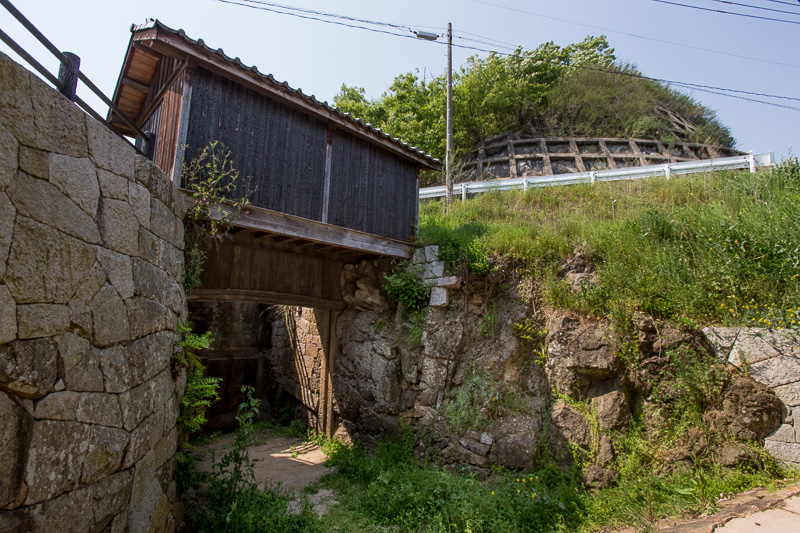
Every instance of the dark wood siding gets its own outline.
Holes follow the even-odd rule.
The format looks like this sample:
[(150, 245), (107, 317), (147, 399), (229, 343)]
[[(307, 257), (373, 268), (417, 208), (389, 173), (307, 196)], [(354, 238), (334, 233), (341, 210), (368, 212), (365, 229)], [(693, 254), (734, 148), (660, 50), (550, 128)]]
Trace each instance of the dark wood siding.
[(250, 200), (252, 204), (273, 210), (319, 221), (322, 213), (327, 128), (324, 123), (204, 69), (198, 68), (193, 79), (192, 96), (186, 146), (186, 158), (192, 158), (210, 142), (217, 139), (232, 152), (233, 164), (242, 177), (252, 177), (252, 185), (257, 189)]
[(407, 242), (413, 234), (416, 217), (417, 194), (416, 185), (416, 165), (385, 151), (373, 144), (337, 130), (333, 135), (332, 150), (330, 196), (328, 223)]

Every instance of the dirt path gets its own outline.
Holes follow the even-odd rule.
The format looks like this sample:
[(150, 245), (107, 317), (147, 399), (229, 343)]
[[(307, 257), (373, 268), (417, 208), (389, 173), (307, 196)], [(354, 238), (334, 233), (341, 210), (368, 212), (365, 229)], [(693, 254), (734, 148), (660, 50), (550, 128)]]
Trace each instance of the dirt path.
[[(305, 488), (317, 481), (330, 470), (323, 463), (329, 458), (318, 446), (304, 441), (298, 438), (282, 437), (272, 437), (268, 434), (257, 435), (261, 443), (248, 449), (249, 455), (254, 467), (254, 477), (260, 487), (279, 485), (297, 497)], [(204, 459), (197, 464), (198, 470), (211, 471), (213, 451), (217, 459), (221, 458), (232, 445), (234, 438), (233, 433), (218, 438), (209, 444), (199, 448), (205, 455)], [(319, 516), (326, 513), (331, 505), (336, 503), (334, 490), (322, 488), (307, 497)], [(299, 511), (300, 506), (296, 497), (291, 506)]]
[[(258, 437), (261, 443), (248, 449), (254, 468), (255, 480), (261, 487), (278, 484), (284, 489), (294, 492), (300, 491), (323, 476), (328, 470), (324, 465), (327, 457), (318, 446), (306, 442), (298, 438), (262, 436)], [(198, 468), (202, 471), (210, 471), (212, 463), (212, 450), (217, 459), (221, 458), (232, 445), (234, 438), (233, 433), (218, 438), (209, 444), (199, 448), (205, 454), (204, 459), (198, 462)]]

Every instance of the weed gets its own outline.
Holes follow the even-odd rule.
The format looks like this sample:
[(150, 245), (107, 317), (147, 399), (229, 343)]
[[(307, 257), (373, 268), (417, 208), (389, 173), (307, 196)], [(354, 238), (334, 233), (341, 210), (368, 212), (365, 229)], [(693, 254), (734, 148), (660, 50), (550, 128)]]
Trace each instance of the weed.
[(190, 191), (193, 200), (186, 215), (184, 286), (187, 291), (200, 286), (203, 267), (208, 247), (217, 245), (228, 236), (243, 208), (254, 191), (250, 186), (250, 179), (240, 180), (239, 173), (232, 164), (230, 151), (220, 143), (213, 141), (200, 151), (198, 155), (187, 163), (183, 169), (182, 180), (185, 188)]
[(177, 372), (180, 368), (184, 368), (186, 372), (186, 387), (185, 392), (180, 401), (180, 412), (177, 422), (186, 435), (199, 431), (207, 420), (205, 414), (208, 407), (219, 399), (218, 388), (223, 379), (206, 376), (206, 369), (197, 355), (198, 351), (209, 348), (213, 340), (209, 331), (202, 335), (195, 334), (192, 330), (193, 324), (189, 322), (177, 326), (182, 337), (178, 345), (179, 349), (172, 361), (173, 372)]
[(253, 398), (253, 387), (242, 387), (243, 400), (236, 418), (238, 427), (232, 447), (218, 460), (214, 459), (211, 472), (205, 473), (194, 471), (184, 472), (184, 477), (189, 477), (189, 488), (187, 503), (187, 525), (190, 530), (201, 532), (216, 532), (307, 531), (316, 531), (319, 522), (308, 504), (303, 504), (300, 514), (291, 514), (288, 509), (288, 496), (277, 487), (259, 488), (254, 478), (253, 465), (249, 457), (247, 448), (258, 442), (254, 435), (254, 419), (257, 415), (259, 400)]
[(386, 281), (384, 289), (389, 297), (392, 301), (402, 303), (409, 311), (419, 311), (426, 306), (430, 298), (431, 288), (424, 283), (408, 262), (403, 262), (396, 264), (391, 275), (384, 275)]

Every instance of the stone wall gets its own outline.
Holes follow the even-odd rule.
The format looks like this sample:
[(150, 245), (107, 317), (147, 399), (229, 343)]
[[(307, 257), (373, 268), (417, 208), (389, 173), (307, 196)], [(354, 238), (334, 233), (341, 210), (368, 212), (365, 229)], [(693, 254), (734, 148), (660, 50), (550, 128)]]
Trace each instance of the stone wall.
[(781, 426), (765, 439), (765, 448), (776, 458), (790, 465), (800, 466), (800, 334), (791, 330), (773, 330), (758, 328), (728, 328), (716, 327), (703, 330), (720, 358), (747, 372), (753, 379), (774, 391), (785, 407)]
[(272, 348), (268, 364), (269, 380), (302, 404), (305, 409), (299, 415), (305, 418), (310, 427), (316, 427), (319, 403), (321, 361), (324, 356), (321, 330), (322, 312), (307, 308), (286, 306), (277, 308), (272, 325)]
[(180, 519), (173, 479), (181, 380), (176, 380), (170, 367), (179, 321), (185, 320), (185, 300), (182, 287), (183, 229), (180, 202), (170, 182), (152, 163), (137, 155), (133, 148), (9, 58), (0, 54), (0, 339), (0, 531), (169, 531)]

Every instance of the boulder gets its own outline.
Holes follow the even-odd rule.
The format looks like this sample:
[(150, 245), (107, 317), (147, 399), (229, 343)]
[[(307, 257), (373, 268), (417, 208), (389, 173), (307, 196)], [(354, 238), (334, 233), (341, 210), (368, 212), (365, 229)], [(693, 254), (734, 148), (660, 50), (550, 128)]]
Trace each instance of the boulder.
[(541, 419), (525, 416), (520, 416), (503, 420), (493, 432), (494, 438), (493, 451), (498, 464), (526, 472), (531, 471), (539, 449), (539, 439), (543, 424)]
[(748, 376), (741, 374), (737, 374), (724, 392), (722, 403), (722, 409), (709, 412), (704, 416), (713, 429), (724, 432), (737, 439), (762, 442), (766, 436), (776, 430), (781, 424), (782, 403), (774, 393)]

